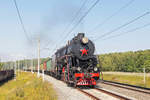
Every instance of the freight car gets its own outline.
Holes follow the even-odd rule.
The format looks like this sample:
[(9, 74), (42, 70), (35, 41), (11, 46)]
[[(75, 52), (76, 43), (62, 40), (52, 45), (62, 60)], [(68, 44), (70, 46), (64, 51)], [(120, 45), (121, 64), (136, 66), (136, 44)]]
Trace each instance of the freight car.
[(96, 55), (94, 55), (95, 47), (94, 43), (90, 40), (84, 36), (84, 33), (78, 33), (78, 35), (74, 37), (71, 41), (69, 41), (67, 45), (57, 50), (55, 54), (52, 57), (52, 59), (50, 59), (44, 62), (41, 66), (43, 66), (44, 67), (46, 71), (45, 72), (57, 78), (57, 79), (61, 79), (67, 83), (69, 85), (77, 86), (81, 85), (88, 86), (92, 86), (92, 87), (96, 85), (96, 81), (99, 79), (100, 75), (100, 70), (97, 66), (98, 62)]
[(14, 70), (6, 70), (4, 71), (0, 71), (0, 82), (1, 82), (5, 81), (14, 77)]
[(43, 68), (39, 70), (43, 70), (44, 68), (44, 73), (48, 75), (52, 75), (50, 71), (51, 71), (52, 67), (51, 62), (52, 59), (50, 58), (48, 59), (41, 64), (40, 67)]

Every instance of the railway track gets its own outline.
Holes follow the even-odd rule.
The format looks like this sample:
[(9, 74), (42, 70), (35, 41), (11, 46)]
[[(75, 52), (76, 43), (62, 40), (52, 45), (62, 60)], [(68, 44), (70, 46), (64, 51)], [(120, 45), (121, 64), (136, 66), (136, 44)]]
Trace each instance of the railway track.
[[(101, 99), (105, 100), (104, 99), (102, 96), (101, 98), (97, 95), (95, 95), (95, 92), (92, 91), (95, 90), (97, 91), (97, 94), (99, 94), (99, 95), (103, 93), (109, 96), (117, 99), (118, 100), (133, 100), (130, 98), (128, 98), (119, 94), (112, 92), (111, 92), (107, 90), (96, 87), (97, 88), (87, 90), (90, 92), (88, 92), (83, 89), (77, 88), (77, 90), (90, 97), (91, 99), (96, 100), (103, 100)], [(113, 98), (113, 100), (114, 100), (114, 99)]]
[(147, 94), (150, 94), (150, 88), (146, 88), (133, 85), (126, 84), (122, 83), (109, 81), (104, 80), (100, 82), (104, 83), (102, 84), (110, 85), (116, 87), (122, 88), (134, 91)]
[[(93, 100), (134, 100), (131, 98), (129, 98), (125, 96), (111, 91), (104, 89), (103, 89), (99, 87), (94, 87), (96, 88), (76, 88), (78, 91), (85, 95), (89, 97)], [(60, 81), (62, 82), (66, 84), (64, 81)], [(103, 96), (104, 95), (106, 96)], [(110, 99), (107, 99), (108, 98)]]
[(111, 92), (100, 88), (95, 88), (95, 90), (105, 93), (113, 97), (117, 98), (121, 100), (131, 100), (131, 99), (124, 96), (120, 95), (116, 93)]
[(77, 88), (77, 90), (88, 96), (94, 100), (101, 100), (101, 99), (87, 92), (86, 92), (83, 90), (79, 88)]

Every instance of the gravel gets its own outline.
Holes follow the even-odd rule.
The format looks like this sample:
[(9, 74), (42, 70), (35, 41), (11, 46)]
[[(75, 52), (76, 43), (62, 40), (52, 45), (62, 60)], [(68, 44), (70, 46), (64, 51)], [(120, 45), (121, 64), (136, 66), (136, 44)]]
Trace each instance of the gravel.
[[(58, 100), (92, 100), (91, 98), (82, 93), (76, 89), (71, 87), (68, 87), (66, 83), (65, 83), (50, 76), (46, 75), (44, 76), (44, 80), (50, 82), (52, 85), (53, 83), (53, 86), (56, 91), (58, 96)], [(93, 89), (82, 89), (85, 91), (101, 99), (102, 100), (117, 100), (117, 99), (104, 93), (98, 91)]]
[(58, 100), (91, 100), (89, 97), (83, 94), (77, 90), (73, 88), (69, 87), (67, 87), (67, 85), (61, 81), (58, 80), (54, 78), (47, 75), (45, 75), (45, 80), (53, 84), (53, 86), (56, 91), (58, 96)]
[(118, 99), (113, 97), (108, 95), (108, 94), (103, 93), (98, 91), (94, 89), (90, 89), (86, 90), (83, 90), (101, 99), (102, 100), (120, 100)]
[(113, 86), (102, 83), (98, 83), (98, 85), (99, 87), (113, 91), (126, 96), (129, 97), (134, 98), (138, 100), (150, 100), (150, 94), (147, 94), (136, 91), (131, 90), (123, 88)]

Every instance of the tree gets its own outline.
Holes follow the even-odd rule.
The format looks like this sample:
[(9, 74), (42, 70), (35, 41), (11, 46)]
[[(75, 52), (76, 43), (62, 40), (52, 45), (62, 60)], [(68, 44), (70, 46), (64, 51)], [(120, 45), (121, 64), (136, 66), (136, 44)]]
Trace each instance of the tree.
[(147, 68), (146, 69), (146, 72), (150, 72), (150, 50), (143, 50), (145, 51), (139, 50), (141, 51), (136, 51), (134, 52), (130, 51), (130, 52), (114, 53), (105, 54), (99, 55), (100, 60), (102, 65), (102, 71), (115, 71), (130, 72), (143, 72), (143, 67)]
[(3, 63), (0, 63), (0, 70), (4, 69), (3, 68)]
[(150, 72), (150, 60), (149, 59), (145, 61), (143, 66), (142, 67), (146, 69), (146, 72)]

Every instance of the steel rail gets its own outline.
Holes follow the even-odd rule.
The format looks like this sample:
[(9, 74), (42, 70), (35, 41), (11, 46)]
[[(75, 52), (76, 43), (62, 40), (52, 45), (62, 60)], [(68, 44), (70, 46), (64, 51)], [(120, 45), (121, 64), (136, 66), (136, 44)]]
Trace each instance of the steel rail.
[(128, 98), (127, 97), (123, 96), (120, 95), (106, 90), (98, 88), (93, 88), (96, 90), (102, 92), (111, 96), (117, 98), (121, 100), (132, 100)]
[(83, 90), (79, 88), (77, 88), (77, 90), (90, 97), (94, 100), (100, 100), (102, 99), (95, 97), (97, 96), (94, 96), (91, 94), (87, 92), (86, 92)]
[[(133, 85), (126, 84), (122, 83), (109, 81), (103, 80), (102, 84), (103, 83), (109, 85), (110, 85), (121, 88), (128, 89), (134, 91), (136, 91), (147, 94), (150, 94), (150, 92), (144, 91), (145, 90), (150, 90), (150, 88), (146, 88)], [(144, 90), (139, 90), (139, 89), (143, 89)], [(127, 86), (129, 87), (124, 87)], [(136, 88), (138, 89), (133, 89)], [(121, 87), (121, 85), (122, 85), (122, 86)]]

